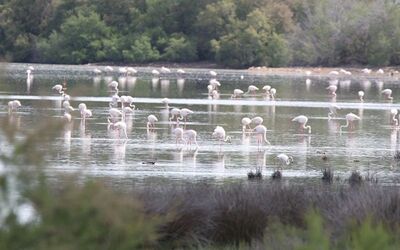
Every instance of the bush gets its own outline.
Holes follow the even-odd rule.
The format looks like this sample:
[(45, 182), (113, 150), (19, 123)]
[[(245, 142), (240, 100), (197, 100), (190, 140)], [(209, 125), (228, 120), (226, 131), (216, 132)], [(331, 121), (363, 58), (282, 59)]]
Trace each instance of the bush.
[(165, 60), (169, 61), (182, 62), (195, 61), (197, 58), (196, 44), (187, 39), (186, 37), (182, 36), (179, 36), (175, 37), (171, 37), (169, 40), (167, 47), (165, 48), (165, 52), (162, 56)]

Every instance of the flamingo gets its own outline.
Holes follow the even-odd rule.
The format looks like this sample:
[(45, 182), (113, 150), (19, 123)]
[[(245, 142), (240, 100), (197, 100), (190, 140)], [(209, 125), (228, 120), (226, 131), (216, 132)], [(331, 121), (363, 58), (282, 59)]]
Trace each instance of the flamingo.
[(216, 137), (220, 142), (220, 147), (222, 143), (223, 142), (231, 142), (231, 138), (228, 136), (226, 136), (226, 133), (223, 127), (219, 126), (217, 126), (214, 130), (213, 134), (212, 132), (212, 137)]
[(214, 88), (210, 83), (208, 86), (207, 84), (208, 94), (210, 97), (212, 93), (212, 92), (214, 89)]
[(265, 95), (268, 96), (270, 95), (271, 86), (269, 85), (265, 85), (265, 87), (264, 85), (262, 89), (265, 90)]
[(118, 107), (118, 102), (122, 100), (121, 99), (120, 97), (116, 92), (111, 98), (111, 103), (110, 101), (109, 106), (110, 108), (117, 107)]
[(271, 143), (267, 140), (266, 136), (267, 128), (263, 125), (260, 124), (255, 127), (254, 126), (253, 132), (255, 132), (257, 136), (258, 147), (263, 141), (266, 142), (269, 146), (270, 144)]
[(369, 74), (371, 73), (371, 69), (365, 68), (361, 70), (362, 73)]
[(247, 126), (250, 130), (251, 129), (250, 125), (252, 121), (250, 118), (246, 117), (244, 117), (244, 119), (243, 117), (241, 121), (242, 125), (242, 132), (245, 133), (246, 131)]
[(209, 73), (212, 77), (216, 77), (217, 76), (217, 72), (216, 72), (212, 70), (210, 70)]
[(160, 101), (165, 105), (165, 108), (169, 108), (169, 104), (170, 100), (169, 98), (164, 98)]
[(397, 118), (396, 117), (398, 113), (398, 110), (393, 108), (391, 110), (391, 119), (390, 117), (391, 123), (394, 123), (397, 127), (399, 123), (399, 122)]
[(137, 73), (137, 70), (132, 67), (128, 67), (126, 68), (128, 73), (133, 75)]
[(182, 128), (178, 127), (173, 130), (173, 134), (175, 135), (176, 143), (177, 144), (180, 142), (178, 141), (183, 141), (181, 142), (186, 143), (186, 142), (183, 138), (184, 130)]
[(69, 113), (75, 110), (72, 106), (71, 107), (68, 101), (64, 101), (63, 104), (64, 110), (64, 114), (63, 119), (67, 121), (68, 123), (71, 122), (72, 118), (72, 115)]
[(331, 71), (328, 73), (331, 75), (339, 75), (339, 72), (335, 70)]
[(111, 72), (114, 70), (111, 66), (106, 66), (105, 69), (106, 71)]
[(170, 112), (171, 113), (171, 117), (168, 119), (171, 121), (174, 119), (176, 119), (176, 123), (179, 124), (179, 117), (181, 113), (181, 110), (177, 108), (172, 108)]
[(213, 90), (211, 93), (212, 100), (213, 99), (219, 99), (220, 97), (220, 95), (218, 91), (217, 90)]
[(330, 112), (328, 114), (328, 118), (330, 119), (335, 116), (337, 116), (337, 110), (341, 108), (339, 106), (335, 104), (331, 104), (329, 107)]
[(270, 91), (270, 97), (273, 101), (275, 98), (276, 92), (277, 92), (275, 88), (271, 88)]
[(252, 94), (256, 94), (254, 93), (259, 90), (259, 88), (253, 85), (249, 85), (251, 86), (248, 86), (248, 90), (245, 94), (244, 92), (244, 95)]
[(363, 97), (364, 99), (364, 91), (360, 91), (362, 90), (358, 91), (358, 94), (360, 101), (364, 101)]
[(257, 127), (257, 125), (261, 125), (263, 122), (263, 118), (259, 116), (258, 116), (256, 117), (255, 117), (251, 119), (251, 123), (254, 123)]
[(155, 122), (159, 122), (158, 121), (157, 117), (153, 115), (149, 115), (147, 118), (148, 122), (147, 123), (147, 129), (148, 131), (153, 130), (155, 130)]
[(393, 97), (391, 96), (392, 94), (392, 90), (390, 89), (385, 89), (380, 92), (385, 96), (385, 98), (389, 100), (393, 100)]
[(123, 75), (127, 75), (128, 72), (126, 67), (119, 67), (118, 72), (119, 70), (119, 73)]
[(87, 107), (85, 103), (80, 103), (78, 106), (79, 112), (80, 110), (81, 117), (83, 120), (84, 122), (85, 120), (85, 119), (92, 116), (92, 114), (91, 110), (87, 109)]
[(109, 111), (110, 118), (112, 123), (113, 123), (117, 122), (118, 118), (123, 116), (123, 114), (119, 109), (115, 108), (110, 108)]
[(62, 85), (61, 84), (57, 84), (53, 86), (52, 89), (53, 90), (57, 91), (60, 95), (63, 95), (64, 93), (63, 89), (64, 89)]
[(308, 129), (308, 133), (311, 133), (311, 126), (306, 126), (306, 124), (308, 120), (308, 118), (307, 117), (303, 115), (300, 115), (292, 119), (293, 122), (298, 122), (303, 130)]
[(326, 88), (329, 92), (331, 95), (336, 96), (336, 94), (337, 86), (335, 85), (331, 85)]
[(135, 109), (135, 105), (133, 104), (134, 98), (131, 96), (121, 96), (121, 104), (122, 108), (126, 107), (130, 107), (134, 109)]
[(108, 86), (111, 90), (118, 91), (118, 82), (116, 81), (111, 81), (108, 85)]
[(346, 128), (350, 126), (350, 128), (353, 128), (354, 126), (354, 122), (357, 121), (361, 120), (362, 119), (358, 116), (352, 113), (349, 113), (345, 116), (346, 120), (346, 125), (341, 125), (340, 127), (340, 131), (342, 131), (342, 128)]
[(197, 149), (199, 147), (197, 141), (197, 132), (195, 130), (189, 129), (191, 130), (186, 130), (184, 131), (184, 135), (187, 139), (186, 142), (189, 146), (190, 147), (193, 142), (196, 146)]
[(235, 98), (240, 97), (245, 93), (240, 89), (234, 89), (233, 93), (231, 97), (232, 99)]
[(279, 161), (281, 166), (284, 165), (288, 166), (289, 165), (292, 163), (293, 163), (293, 157), (291, 156), (289, 156), (283, 153), (280, 154), (276, 156), (278, 157), (276, 157)]
[(32, 70), (28, 69), (29, 70), (26, 70), (27, 75), (27, 79), (30, 79), (32, 77), (31, 72), (32, 74)]
[(96, 68), (92, 71), (97, 75), (98, 75), (102, 73), (102, 71), (100, 69)]
[(210, 84), (213, 88), (213, 90), (219, 89), (217, 88), (220, 87), (221, 85), (221, 83), (215, 79), (211, 79), (209, 82)]
[(156, 76), (160, 75), (160, 72), (158, 70), (154, 69), (153, 69), (151, 73)]
[(12, 100), (14, 101), (9, 101), (8, 104), (8, 113), (16, 112), (19, 107), (21, 107), (21, 104), (19, 100)]
[(114, 123), (110, 122), (110, 119), (109, 121), (109, 128), (113, 129), (114, 130), (118, 130), (119, 138), (121, 135), (121, 131), (122, 131), (125, 138), (126, 139), (128, 139), (127, 132), (127, 126), (125, 122), (123, 121), (119, 121)]
[(171, 73), (171, 70), (170, 69), (163, 66), (161, 68), (161, 72), (164, 73)]
[(187, 117), (190, 113), (191, 114), (195, 113), (191, 110), (186, 108), (182, 108), (180, 111), (180, 116), (182, 116), (178, 119), (182, 120), (183, 119), (185, 124), (186, 124), (187, 118)]

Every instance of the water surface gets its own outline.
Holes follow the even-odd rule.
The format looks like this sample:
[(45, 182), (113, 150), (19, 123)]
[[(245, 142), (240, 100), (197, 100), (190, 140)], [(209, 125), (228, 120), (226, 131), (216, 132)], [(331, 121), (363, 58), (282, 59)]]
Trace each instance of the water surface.
[[(2, 64), (0, 72), (0, 115), (21, 130), (33, 128), (41, 121), (62, 119), (61, 96), (52, 91), (51, 86), (66, 82), (66, 92), (72, 97), (71, 104), (75, 107), (84, 101), (94, 115), (83, 124), (78, 112), (73, 112), (73, 122), (65, 126), (51, 144), (51, 148), (58, 152), (47, 159), (46, 172), (51, 176), (61, 172), (80, 173), (84, 175), (125, 179), (141, 179), (149, 177), (166, 177), (173, 180), (208, 180), (245, 179), (248, 171), (260, 166), (267, 175), (280, 166), (275, 156), (283, 152), (294, 157), (294, 163), (283, 168), (284, 176), (298, 179), (312, 177), (319, 179), (322, 169), (331, 167), (339, 177), (347, 177), (354, 170), (374, 175), (383, 183), (396, 183), (400, 175), (400, 169), (394, 157), (398, 147), (399, 130), (390, 123), (390, 108), (400, 108), (397, 102), (400, 92), (396, 79), (341, 78), (337, 79), (311, 75), (308, 82), (306, 75), (286, 76), (269, 76), (255, 75), (247, 71), (219, 70), (216, 79), (221, 83), (219, 100), (208, 97), (207, 86), (211, 77), (208, 69), (185, 69), (186, 74), (170, 73), (156, 77), (151, 74), (152, 68), (136, 68), (139, 72), (133, 76), (123, 76), (117, 70), (99, 75), (93, 73), (94, 66), (42, 65), (34, 65), (33, 77), (28, 79), (26, 73), (29, 64)], [(115, 132), (107, 130), (107, 118), (111, 93), (107, 85), (112, 79), (119, 82), (119, 95), (130, 95), (135, 97), (136, 111), (127, 118), (128, 140), (118, 139)], [(168, 120), (171, 107), (188, 108), (195, 112), (189, 118), (185, 128), (197, 130), (199, 148), (177, 145), (171, 132), (176, 125)], [(257, 145), (256, 136), (242, 133), (241, 118), (261, 116), (268, 130), (267, 137), (271, 145)], [(261, 88), (268, 84), (277, 90), (276, 100), (266, 99), (261, 90), (255, 95), (233, 100), (229, 98), (236, 87), (245, 90), (251, 84)], [(351, 112), (363, 118), (352, 130), (345, 129), (343, 133), (339, 133), (339, 126), (345, 124), (344, 116)], [(217, 125), (224, 127), (233, 142), (222, 144), (210, 135)], [(305, 133), (291, 119), (298, 115), (307, 115), (312, 129), (312, 134)], [(9, 116), (7, 112), (7, 101), (18, 98), (23, 106), (16, 114)], [(155, 132), (146, 132), (147, 117), (151, 113), (159, 118)], [(328, 119), (328, 108), (333, 101), (341, 108), (336, 119)], [(379, 93), (386, 88), (392, 88), (394, 100), (389, 102)], [(333, 98), (325, 88), (333, 83), (338, 86), (337, 97)], [(358, 90), (365, 91), (364, 103), (358, 99)], [(166, 97), (170, 99), (169, 109), (161, 101)], [(325, 153), (329, 160), (323, 161), (321, 153)], [(152, 166), (142, 162), (156, 162)], [(3, 151), (8, 149), (3, 145)]]

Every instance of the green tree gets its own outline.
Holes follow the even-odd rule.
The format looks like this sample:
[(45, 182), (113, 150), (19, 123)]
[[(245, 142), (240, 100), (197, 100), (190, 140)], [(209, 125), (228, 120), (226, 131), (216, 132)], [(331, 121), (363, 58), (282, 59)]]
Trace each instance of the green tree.
[(125, 61), (136, 62), (141, 62), (139, 63), (145, 62), (154, 61), (158, 60), (160, 56), (158, 50), (152, 46), (149, 36), (143, 35), (139, 37), (138, 37), (129, 48), (122, 51), (123, 57)]
[(194, 61), (198, 58), (197, 57), (196, 45), (187, 38), (184, 36), (180, 35), (176, 35), (176, 36), (170, 38), (168, 44), (162, 57), (166, 60), (169, 61), (185, 62), (190, 61)]
[(47, 41), (42, 41), (39, 45), (39, 49), (42, 53), (42, 60), (51, 62), (74, 63), (78, 63), (78, 64), (105, 60), (108, 59), (107, 51), (111, 50), (107, 47), (117, 41), (110, 42), (111, 37), (110, 28), (106, 26), (104, 22), (100, 20), (100, 16), (95, 13), (86, 9), (83, 9), (76, 15), (69, 17), (61, 26), (60, 32), (53, 32)]

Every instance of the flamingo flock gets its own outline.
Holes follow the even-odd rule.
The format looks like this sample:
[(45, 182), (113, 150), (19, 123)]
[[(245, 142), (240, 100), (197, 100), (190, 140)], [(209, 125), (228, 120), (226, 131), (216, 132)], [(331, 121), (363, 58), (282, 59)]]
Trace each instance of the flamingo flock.
[[(112, 131), (116, 131), (119, 139), (128, 139), (127, 122), (128, 116), (134, 113), (136, 108), (134, 101), (134, 97), (120, 94), (118, 81), (110, 81), (108, 84), (108, 89), (111, 94), (107, 119), (107, 128)], [(197, 151), (199, 147), (197, 139), (197, 132), (192, 129), (187, 129), (188, 122), (191, 117), (195, 115), (195, 112), (187, 108), (169, 107), (169, 98), (163, 98), (162, 102), (167, 110), (169, 115), (169, 122), (173, 128), (171, 133), (174, 138), (177, 145), (186, 145), (190, 148), (194, 145)], [(93, 116), (92, 112), (85, 103), (80, 103), (76, 110), (70, 103), (71, 97), (66, 93), (67, 89), (65, 80), (63, 84), (57, 84), (52, 87), (52, 91), (56, 92), (60, 96), (64, 112), (62, 119), (69, 124), (73, 119), (73, 112), (78, 109), (81, 120), (84, 126), (87, 119)], [(241, 120), (242, 134), (248, 136), (255, 135), (258, 148), (264, 145), (272, 145), (267, 138), (268, 128), (263, 124), (264, 120), (261, 116), (257, 116), (250, 118), (244, 116)], [(255, 96), (261, 88), (261, 95), (270, 100), (275, 100), (276, 96), (277, 90), (270, 85), (266, 85), (258, 87), (254, 85), (249, 85), (246, 92), (240, 89), (234, 89), (230, 99), (244, 98), (247, 96)], [(211, 78), (207, 87), (209, 96), (213, 99), (220, 99), (221, 84), (216, 78), (218, 75), (216, 71), (208, 71)], [(312, 126), (308, 124), (309, 118), (302, 114), (290, 119), (294, 124), (298, 124), (300, 133), (305, 134), (312, 134)], [(221, 125), (217, 125), (211, 135), (218, 142), (220, 149), (224, 143), (231, 143), (232, 139)], [(339, 133), (344, 129), (354, 130), (357, 121), (361, 121), (361, 117), (353, 113), (347, 113), (344, 117), (346, 123), (339, 127)], [(158, 117), (154, 114), (147, 115), (146, 128), (148, 133), (155, 133), (157, 130), (156, 126), (159, 121)], [(340, 118), (339, 112), (342, 108), (333, 102), (329, 107), (328, 120)], [(22, 106), (19, 100), (8, 101), (8, 110), (9, 114), (15, 113)], [(293, 158), (285, 154), (278, 154), (277, 158), (281, 165), (288, 165), (293, 162)], [(330, 81), (329, 85), (326, 89), (331, 97), (337, 97), (337, 81)], [(399, 126), (398, 109), (391, 109), (390, 114), (390, 123), (397, 127)], [(133, 75), (137, 73), (137, 70), (131, 67), (119, 67), (118, 72), (122, 75)], [(171, 69), (162, 66), (160, 70), (154, 69), (150, 73), (155, 77), (171, 73)], [(393, 100), (392, 89), (384, 89), (380, 92), (385, 100)], [(342, 70), (329, 72), (329, 75), (336, 76), (340, 74), (351, 75), (351, 71)], [(359, 102), (363, 102), (365, 94), (361, 89), (358, 93)], [(27, 77), (32, 78), (34, 67), (27, 69)], [(102, 70), (97, 68), (93, 70), (94, 74), (98, 75), (102, 74)], [(175, 72), (182, 76), (186, 73), (183, 69), (179, 69)], [(112, 67), (108, 66), (103, 69), (108, 72), (115, 71)], [(363, 74), (370, 74), (372, 70), (366, 69), (362, 69)], [(378, 74), (385, 74), (381, 69), (376, 72)], [(305, 74), (308, 76), (312, 74), (309, 70)], [(244, 79), (243, 74), (240, 79)]]

